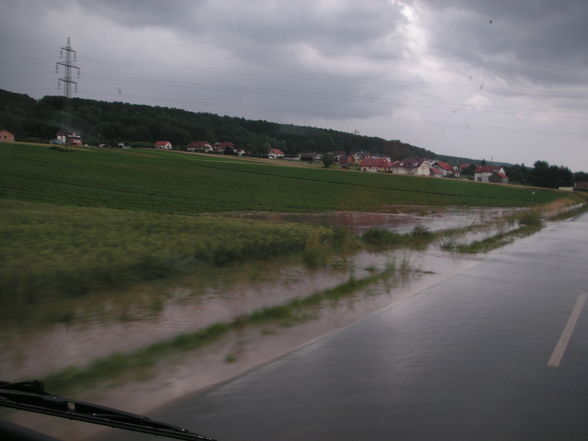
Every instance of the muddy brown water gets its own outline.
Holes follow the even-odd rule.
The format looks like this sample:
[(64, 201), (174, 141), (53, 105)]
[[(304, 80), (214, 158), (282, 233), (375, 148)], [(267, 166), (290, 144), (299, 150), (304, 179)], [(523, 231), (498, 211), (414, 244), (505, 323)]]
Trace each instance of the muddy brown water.
[[(332, 265), (313, 270), (287, 259), (270, 262), (254, 262), (229, 268), (209, 269), (163, 281), (135, 285), (129, 288), (99, 292), (77, 298), (62, 299), (32, 307), (21, 317), (14, 317), (0, 326), (0, 372), (4, 379), (10, 380), (43, 375), (71, 365), (81, 367), (95, 359), (116, 352), (127, 352), (220, 322), (227, 322), (258, 309), (279, 304), (339, 285), (352, 277), (365, 277), (369, 272), (365, 268), (382, 266), (384, 261), (398, 263), (408, 255), (406, 251), (391, 253), (370, 253), (365, 251), (353, 256), (344, 258)], [(463, 209), (453, 208), (436, 214), (391, 214), (342, 212), (311, 214), (276, 214), (260, 213), (239, 215), (283, 221), (306, 222), (350, 227), (357, 232), (373, 227), (408, 231), (418, 224), (435, 229), (457, 228), (487, 222), (510, 213), (513, 209)], [(495, 233), (491, 230), (470, 233), (470, 240)], [(413, 252), (410, 259), (420, 261), (412, 266), (426, 265), (426, 259)]]
[(508, 215), (520, 210), (516, 208), (472, 208), (452, 207), (448, 208), (442, 207), (436, 208), (424, 207), (420, 210), (413, 208), (407, 213), (374, 213), (341, 211), (320, 213), (280, 213), (266, 212), (244, 213), (227, 213), (226, 216), (242, 218), (265, 220), (279, 222), (292, 222), (335, 227), (345, 227), (350, 229), (355, 233), (362, 233), (371, 228), (386, 229), (403, 234), (408, 232), (418, 225), (424, 226), (433, 231), (462, 228), (477, 224), (489, 222)]

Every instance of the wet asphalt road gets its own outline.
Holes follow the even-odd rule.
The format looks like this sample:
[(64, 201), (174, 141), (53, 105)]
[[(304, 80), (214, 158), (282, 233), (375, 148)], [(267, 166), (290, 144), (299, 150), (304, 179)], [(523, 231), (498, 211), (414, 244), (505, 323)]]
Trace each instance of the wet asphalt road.
[[(423, 440), (432, 441), (483, 440), (588, 440), (588, 305), (576, 311), (578, 320), (558, 366), (547, 365), (581, 294), (588, 293), (588, 214), (574, 220), (551, 224), (539, 233), (492, 254), (481, 264), (417, 295), (399, 302), (365, 320), (224, 384), (176, 402), (151, 416), (221, 440), (339, 440)], [(107, 439), (156, 439), (149, 436), (121, 432)]]

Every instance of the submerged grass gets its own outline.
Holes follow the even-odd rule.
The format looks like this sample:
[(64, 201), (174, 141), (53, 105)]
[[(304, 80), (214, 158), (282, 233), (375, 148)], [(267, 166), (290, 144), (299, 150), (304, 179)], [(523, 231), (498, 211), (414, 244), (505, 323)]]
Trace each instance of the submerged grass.
[[(198, 331), (178, 336), (129, 353), (117, 353), (96, 360), (84, 367), (69, 366), (58, 372), (48, 375), (41, 379), (48, 390), (61, 394), (69, 393), (75, 390), (121, 379), (127, 375), (134, 376), (138, 372), (145, 372), (165, 357), (202, 347), (215, 341), (234, 330), (242, 329), (247, 326), (270, 324), (274, 323), (289, 326), (312, 317), (311, 311), (325, 301), (335, 301), (379, 281), (385, 280), (394, 275), (397, 270), (394, 264), (390, 264), (380, 272), (361, 278), (350, 277), (349, 280), (335, 287), (313, 293), (309, 296), (292, 300), (284, 304), (261, 309), (237, 318), (230, 322), (218, 323)], [(403, 264), (403, 271), (407, 270), (406, 264)]]
[(415, 248), (419, 249), (425, 247), (430, 243), (437, 238), (436, 234), (432, 232), (426, 227), (421, 225), (416, 225), (410, 233), (402, 234), (391, 231), (380, 229), (368, 229), (361, 237), (362, 242), (366, 245), (377, 248), (397, 248), (402, 247)]
[(218, 266), (251, 259), (262, 259), (303, 251), (312, 240), (318, 243), (327, 242), (332, 233), (328, 228), (298, 224), (275, 223), (251, 220), (221, 218), (209, 216), (184, 216), (102, 208), (68, 207), (0, 199), (0, 304), (32, 304), (51, 297), (58, 298), (80, 295), (92, 290), (125, 285), (137, 281), (164, 278), (196, 263)]
[(461, 253), (474, 254), (486, 252), (493, 250), (512, 243), (515, 239), (529, 236), (539, 231), (543, 228), (543, 223), (537, 213), (530, 213), (522, 216), (519, 222), (522, 226), (512, 231), (497, 234), (487, 238), (467, 244), (457, 244), (450, 242), (441, 245), (442, 250), (453, 251)]

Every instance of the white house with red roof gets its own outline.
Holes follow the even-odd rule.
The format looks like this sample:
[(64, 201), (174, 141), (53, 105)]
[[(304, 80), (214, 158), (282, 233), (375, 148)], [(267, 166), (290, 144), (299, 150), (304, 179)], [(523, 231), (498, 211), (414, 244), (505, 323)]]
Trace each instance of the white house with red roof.
[(154, 144), (155, 149), (170, 150), (172, 149), (172, 145), (170, 141), (156, 141)]
[(389, 159), (385, 158), (364, 158), (359, 163), (361, 171), (376, 172), (390, 172), (391, 163)]
[(478, 182), (508, 183), (508, 178), (503, 167), (497, 166), (477, 166), (474, 172), (474, 180)]
[(285, 155), (284, 152), (279, 149), (276, 148), (272, 148), (268, 153), (268, 158), (271, 159), (284, 158)]
[(443, 177), (450, 176), (453, 174), (453, 170), (452, 166), (448, 163), (443, 161), (434, 161), (431, 166), (431, 175), (434, 176), (438, 176)]

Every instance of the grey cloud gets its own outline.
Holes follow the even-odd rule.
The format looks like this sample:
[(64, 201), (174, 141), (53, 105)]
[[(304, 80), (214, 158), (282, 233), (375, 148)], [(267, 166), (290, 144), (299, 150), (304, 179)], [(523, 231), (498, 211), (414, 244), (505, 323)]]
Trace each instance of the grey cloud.
[(565, 84), (583, 82), (588, 64), (588, 53), (585, 49), (588, 38), (588, 2), (583, 0), (560, 2), (546, 1), (520, 2), (502, 1), (498, 2), (454, 0), (443, 1), (433, 0), (422, 0), (425, 7), (426, 27), (433, 50), (438, 56), (453, 58), (496, 73), (511, 80), (520, 77), (538, 84)]

